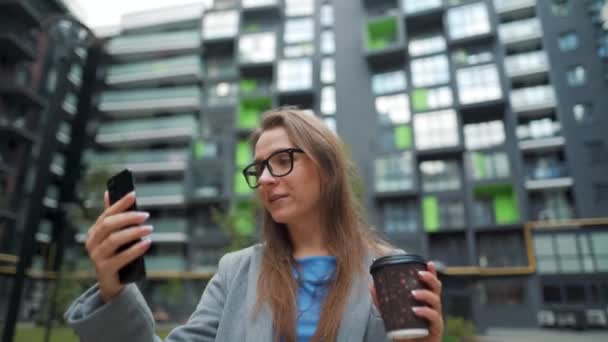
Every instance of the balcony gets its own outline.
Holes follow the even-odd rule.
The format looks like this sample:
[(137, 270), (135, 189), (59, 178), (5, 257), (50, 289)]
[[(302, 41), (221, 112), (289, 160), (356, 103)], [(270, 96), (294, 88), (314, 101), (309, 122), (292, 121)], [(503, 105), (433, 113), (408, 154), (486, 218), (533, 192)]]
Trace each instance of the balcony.
[(139, 174), (143, 174), (179, 172), (183, 172), (187, 167), (189, 155), (187, 149), (165, 149), (161, 150), (145, 150), (118, 152), (114, 152), (98, 153), (89, 155), (87, 159), (87, 163), (94, 166), (97, 165), (115, 169), (129, 168), (133, 173)]
[(525, 187), (530, 191), (541, 191), (555, 189), (561, 189), (568, 188), (572, 187), (574, 182), (571, 177), (562, 177), (558, 178), (554, 178), (534, 180), (527, 180), (525, 183)]
[(193, 55), (189, 55), (152, 61), (110, 66), (106, 80), (106, 84), (113, 86), (122, 86), (158, 84), (162, 82), (185, 83), (191, 83), (198, 82), (203, 71), (202, 63), (200, 57)]
[(171, 54), (184, 54), (197, 52), (200, 47), (200, 35), (198, 31), (180, 31), (176, 32), (167, 32), (120, 36), (110, 40), (105, 47), (107, 53), (120, 60), (125, 59), (151, 56), (165, 56)]
[(180, 243), (188, 241), (188, 235), (187, 231), (188, 223), (184, 218), (160, 218), (156, 219), (152, 218), (147, 222), (155, 228), (151, 236), (152, 241), (163, 243)]
[(202, 2), (193, 4), (179, 5), (174, 5), (170, 7), (164, 7), (130, 13), (126, 13), (123, 17), (121, 23), (121, 29), (124, 31), (135, 31), (139, 32), (150, 29), (163, 28), (173, 29), (191, 27), (197, 24), (204, 11), (204, 4)]
[(157, 88), (139, 90), (109, 91), (102, 93), (99, 106), (99, 110), (113, 117), (135, 116), (139, 116), (162, 112), (170, 112), (174, 113), (178, 112), (199, 110), (201, 100), (201, 91), (199, 87), (193, 86), (189, 87)]
[(164, 208), (171, 207), (179, 207), (183, 205), (185, 201), (184, 187), (183, 182), (167, 181), (162, 182), (136, 183), (137, 203), (140, 208), (153, 208), (160, 207)]
[(7, 57), (11, 61), (16, 61), (25, 60), (30, 61), (35, 58), (35, 54), (32, 43), (28, 41), (28, 38), (20, 36), (13, 32), (2, 32), (0, 35), (0, 46), (2, 46), (1, 53), (2, 55)]
[(504, 14), (523, 10), (530, 9), (534, 9), (537, 1), (535, 0), (494, 0), (494, 5), (496, 12), (500, 14)]
[(534, 76), (547, 73), (549, 69), (549, 64), (547, 56), (543, 49), (539, 51), (536, 51), (518, 54), (505, 57), (505, 70), (507, 75), (511, 78), (524, 78), (528, 76)]
[(402, 6), (403, 12), (407, 15), (415, 15), (441, 9), (443, 6), (443, 0), (427, 0), (423, 1), (417, 0), (404, 0)]
[(510, 100), (513, 111), (522, 114), (529, 114), (544, 113), (553, 109), (556, 105), (556, 100), (553, 86), (549, 85), (541, 85), (517, 89), (513, 89), (510, 94)]
[(519, 146), (520, 150), (525, 151), (549, 151), (562, 149), (565, 144), (565, 138), (560, 136), (555, 137), (550, 137), (535, 139), (528, 140), (519, 142)]
[(530, 18), (501, 24), (499, 26), (499, 36), (503, 44), (508, 45), (524, 45), (528, 43), (540, 40), (543, 34), (542, 27), (538, 18)]
[(197, 132), (198, 123), (194, 114), (183, 114), (166, 117), (146, 119), (128, 120), (103, 124), (100, 127), (96, 138), (96, 142), (102, 145), (111, 146), (136, 145), (147, 144), (157, 142), (189, 142), (194, 134)]
[(161, 255), (147, 255), (145, 258), (145, 264), (147, 272), (164, 272), (168, 271), (173, 272), (186, 271), (186, 260), (185, 256), (177, 255)]

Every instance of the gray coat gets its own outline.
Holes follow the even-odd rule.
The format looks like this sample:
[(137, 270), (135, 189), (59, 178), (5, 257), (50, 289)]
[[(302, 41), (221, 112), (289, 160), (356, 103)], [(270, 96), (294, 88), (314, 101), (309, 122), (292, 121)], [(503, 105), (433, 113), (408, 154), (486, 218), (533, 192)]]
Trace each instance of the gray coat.
[[(222, 341), (250, 342), (265, 341), (272, 341), (272, 318), (269, 306), (265, 305), (254, 319), (251, 314), (257, 298), (256, 285), (261, 266), (262, 246), (258, 244), (236, 252), (227, 254), (221, 258), (217, 272), (208, 283), (196, 308), (186, 324), (176, 328), (165, 338), (167, 342)], [(130, 284), (114, 299), (103, 305), (97, 284), (76, 299), (64, 315), (68, 323), (80, 337), (81, 341), (92, 342), (143, 342), (162, 341), (155, 334), (155, 325), (150, 310), (135, 284)], [(338, 333), (337, 342), (365, 341), (370, 342), (389, 341), (381, 317), (372, 302), (368, 287), (372, 277), (359, 277), (353, 284), (341, 322)], [(373, 262), (371, 256), (366, 259), (366, 268)]]

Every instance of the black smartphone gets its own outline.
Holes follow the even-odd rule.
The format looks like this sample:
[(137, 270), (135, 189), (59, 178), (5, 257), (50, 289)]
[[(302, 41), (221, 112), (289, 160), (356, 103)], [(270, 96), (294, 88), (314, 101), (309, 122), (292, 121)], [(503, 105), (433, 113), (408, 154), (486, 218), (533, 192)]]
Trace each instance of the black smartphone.
[[(125, 169), (113, 176), (107, 181), (107, 188), (109, 195), (109, 201), (111, 205), (118, 201), (129, 193), (135, 190), (135, 187), (131, 171), (127, 169)], [(119, 278), (121, 284), (126, 284), (144, 279), (146, 275), (144, 260), (143, 256), (140, 256), (119, 270)], [(121, 246), (117, 251), (117, 254), (127, 249), (140, 241), (141, 240), (135, 240), (133, 241)], [(137, 206), (135, 202), (133, 205), (126, 210), (131, 211), (137, 210)]]

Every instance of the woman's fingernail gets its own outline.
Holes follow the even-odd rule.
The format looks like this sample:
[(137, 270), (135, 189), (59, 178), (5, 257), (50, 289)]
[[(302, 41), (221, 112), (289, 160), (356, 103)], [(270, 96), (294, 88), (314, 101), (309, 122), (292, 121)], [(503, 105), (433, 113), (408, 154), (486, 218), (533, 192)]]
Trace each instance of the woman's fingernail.
[(419, 312), (421, 308), (417, 307), (412, 307), (412, 309), (414, 313), (418, 313)]
[(150, 214), (147, 212), (138, 212), (138, 215), (141, 217), (146, 219), (149, 218)]
[(425, 276), (429, 274), (429, 272), (425, 271), (418, 271), (418, 274), (421, 276)]
[(150, 245), (152, 241), (150, 237), (143, 237), (141, 240), (141, 244), (144, 246), (146, 246)]
[(411, 293), (413, 296), (417, 296), (418, 292), (417, 290), (412, 290)]
[(133, 199), (136, 195), (135, 191), (133, 191), (129, 193), (128, 196), (133, 197)]
[(151, 225), (144, 225), (146, 226), (142, 226), (141, 229), (148, 232), (152, 232), (154, 229), (155, 228)]

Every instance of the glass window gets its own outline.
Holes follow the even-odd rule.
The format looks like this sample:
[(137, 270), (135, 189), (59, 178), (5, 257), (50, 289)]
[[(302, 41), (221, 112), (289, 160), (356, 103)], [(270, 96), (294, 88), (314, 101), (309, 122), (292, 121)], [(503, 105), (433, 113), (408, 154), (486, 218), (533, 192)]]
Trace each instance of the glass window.
[(326, 115), (330, 115), (336, 113), (335, 87), (331, 86), (326, 86), (322, 88), (321, 95), (321, 112)]
[(403, 10), (406, 14), (410, 14), (438, 8), (442, 7), (442, 0), (426, 0), (422, 1), (418, 0), (403, 0)]
[(585, 84), (586, 82), (586, 70), (584, 66), (580, 65), (576, 65), (576, 66), (571, 67), (566, 71), (566, 75), (567, 83), (571, 86), (581, 86)]
[(324, 83), (334, 83), (335, 81), (335, 72), (334, 59), (330, 57), (326, 57), (322, 59), (321, 66), (321, 82)]
[(334, 32), (331, 30), (326, 30), (321, 33), (321, 52), (324, 54), (333, 54), (335, 51), (335, 45)]
[(430, 89), (422, 88), (414, 89), (412, 93), (412, 109), (417, 112), (437, 109), (449, 107), (453, 106), (453, 100), (452, 89), (448, 85), (443, 87), (431, 88)]
[(375, 177), (375, 191), (380, 192), (405, 191), (414, 189), (415, 185), (413, 162), (413, 157), (411, 152), (406, 151), (399, 154), (388, 156), (386, 156), (376, 159), (374, 163)]
[(396, 95), (381, 96), (376, 98), (375, 103), (376, 109), (381, 123), (390, 123), (394, 124), (399, 123), (406, 123), (410, 121), (409, 100), (406, 94), (398, 94)]
[(498, 72), (494, 64), (489, 64), (480, 66), (458, 69), (456, 73), (459, 100), (461, 104), (469, 104), (500, 99), (502, 96), (502, 92)]
[(211, 56), (207, 59), (206, 63), (206, 73), (208, 78), (221, 78), (225, 77), (227, 78), (236, 75), (237, 69), (234, 63), (232, 55), (223, 55), (221, 56)]
[(333, 6), (330, 4), (322, 4), (320, 10), (320, 21), (322, 26), (327, 27), (333, 26), (334, 22), (334, 13)]
[(450, 75), (447, 57), (444, 55), (434, 56), (416, 59), (411, 61), (411, 65), (412, 79), (414, 87), (425, 87), (435, 85), (448, 83), (450, 80)]
[(284, 39), (285, 43), (290, 44), (306, 42), (312, 41), (314, 37), (314, 31), (313, 20), (310, 18), (298, 18), (296, 19), (290, 19), (286, 21), (285, 26)]
[(425, 161), (421, 162), (419, 167), (422, 180), (423, 191), (428, 192), (435, 192), (457, 190), (461, 188), (461, 170), (458, 161), (452, 160), (436, 160), (434, 161)]
[(572, 110), (575, 120), (579, 123), (588, 123), (593, 121), (593, 113), (591, 104), (587, 103), (578, 103), (573, 106), (573, 110)]
[(448, 32), (451, 39), (460, 39), (483, 34), (489, 33), (491, 29), (489, 19), (488, 11), (485, 3), (481, 2), (472, 4), (449, 8), (447, 11), (447, 18)]
[(467, 154), (468, 169), (473, 179), (475, 180), (494, 179), (505, 178), (510, 176), (511, 172), (510, 162), (507, 153), (503, 152), (474, 152)]
[(524, 283), (521, 281), (506, 281), (501, 279), (484, 280), (481, 287), (480, 300), (481, 304), (489, 306), (498, 306), (521, 305), (525, 303), (526, 292)]
[(521, 232), (498, 232), (494, 233), (482, 233), (477, 235), (478, 252), (479, 266), (486, 267), (498, 267), (525, 266), (527, 262), (524, 245), (523, 236)]
[(285, 0), (285, 12), (287, 16), (306, 16), (313, 15), (314, 11), (314, 0)]
[(310, 59), (304, 58), (298, 59), (279, 60), (278, 69), (278, 82), (277, 86), (279, 91), (292, 91), (308, 89), (312, 88), (312, 63)]
[(313, 55), (315, 51), (314, 45), (308, 41), (307, 43), (303, 43), (291, 45), (284, 46), (284, 57), (293, 58), (304, 57)]
[(464, 125), (464, 133), (465, 145), (468, 150), (472, 150), (486, 148), (503, 144), (506, 138), (504, 124), (500, 119), (495, 121), (491, 121)]
[(481, 48), (463, 48), (457, 49), (451, 54), (452, 62), (457, 66), (470, 66), (478, 64), (486, 63), (490, 62), (494, 60), (493, 52), (487, 47), (483, 47)]
[(380, 128), (380, 133), (378, 138), (378, 142), (382, 151), (391, 152), (398, 150), (408, 149), (412, 147), (413, 142), (412, 135), (412, 131), (410, 126), (406, 124), (398, 124), (396, 125), (391, 124), (387, 125), (382, 125)]
[(203, 37), (207, 39), (230, 38), (236, 36), (239, 24), (239, 14), (235, 11), (223, 11), (221, 12), (210, 12), (205, 14), (203, 21)]
[(257, 33), (242, 35), (239, 40), (239, 53), (240, 61), (246, 63), (252, 63), (269, 62), (274, 61), (276, 48), (276, 37), (274, 32), (265, 32), (263, 33)]
[(382, 211), (384, 227), (384, 231), (387, 233), (416, 233), (418, 225), (417, 221), (418, 213), (418, 207), (416, 203), (412, 201), (391, 201), (382, 204)]
[(397, 70), (395, 71), (385, 72), (379, 73), (372, 75), (372, 87), (374, 94), (378, 95), (400, 91), (406, 90), (406, 78), (404, 70)]
[(439, 220), (441, 227), (448, 228), (453, 228), (462, 229), (465, 225), (465, 209), (464, 204), (461, 199), (455, 198), (443, 198), (439, 200)]
[(560, 34), (558, 38), (558, 45), (561, 51), (572, 51), (577, 49), (579, 45), (579, 41), (577, 32), (572, 31), (571, 31)]
[(551, 0), (551, 12), (556, 16), (563, 17), (568, 15), (569, 13), (569, 5), (568, 0)]
[(416, 148), (419, 150), (426, 150), (431, 149), (457, 146), (459, 143), (458, 122), (455, 110), (449, 109), (439, 111), (416, 114), (414, 117), (414, 132)]
[(444, 37), (439, 33), (434, 33), (434, 34), (416, 37), (411, 37), (409, 41), (408, 50), (410, 56), (416, 57), (435, 53), (445, 51), (446, 47), (446, 42)]

